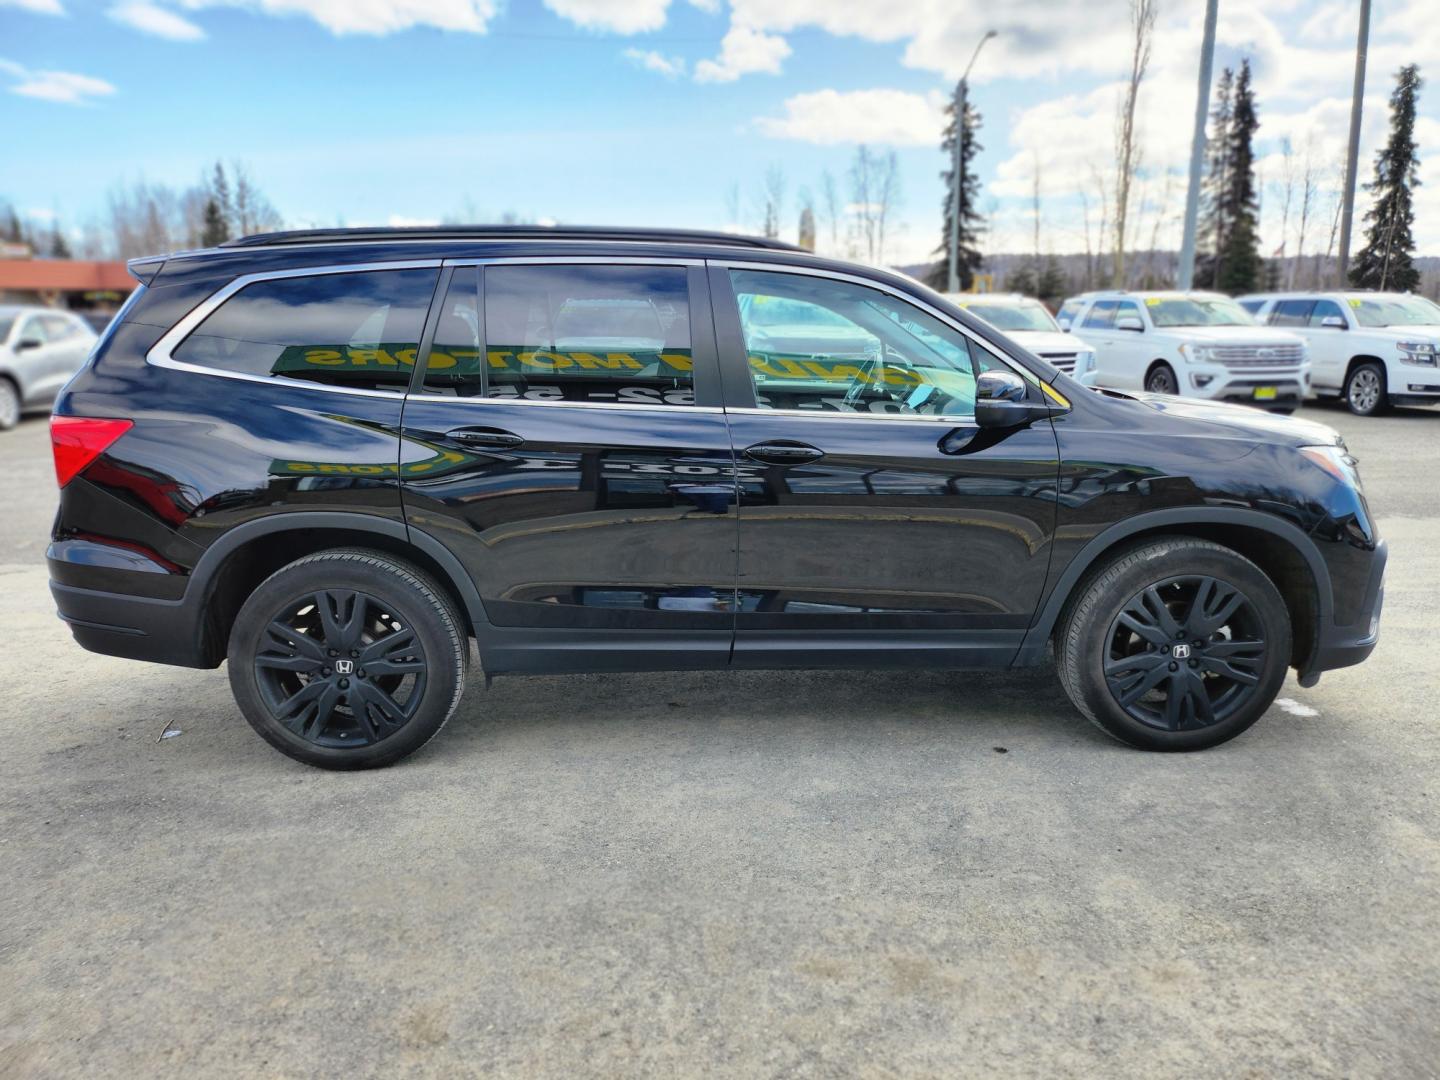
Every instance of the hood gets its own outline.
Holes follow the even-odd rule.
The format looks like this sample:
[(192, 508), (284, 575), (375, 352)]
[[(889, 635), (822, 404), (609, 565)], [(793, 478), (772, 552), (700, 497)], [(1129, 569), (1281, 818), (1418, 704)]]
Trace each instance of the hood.
[(1182, 334), (1198, 343), (1276, 345), (1304, 345), (1303, 339), (1296, 334), (1263, 326), (1200, 326), (1196, 327), (1166, 327), (1156, 328), (1161, 332)]
[(1083, 350), (1090, 350), (1092, 347), (1075, 335), (1056, 331), (1041, 331), (1018, 330), (1004, 332), (1006, 336), (1029, 351), (1041, 356), (1046, 353), (1073, 354)]
[(1122, 393), (1104, 389), (1104, 396), (1132, 400), (1169, 416), (1216, 425), (1232, 436), (1247, 436), (1255, 440), (1292, 446), (1345, 445), (1338, 432), (1326, 425), (1309, 420), (1270, 413), (1250, 406), (1192, 398), (1144, 393)]

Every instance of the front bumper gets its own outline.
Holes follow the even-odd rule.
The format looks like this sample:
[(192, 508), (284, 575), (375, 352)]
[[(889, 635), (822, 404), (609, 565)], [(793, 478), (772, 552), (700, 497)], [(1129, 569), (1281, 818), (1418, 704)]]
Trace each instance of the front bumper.
[(1321, 672), (1356, 665), (1368, 658), (1376, 646), (1384, 598), (1384, 581), (1388, 550), (1385, 540), (1377, 542), (1363, 600), (1359, 608), (1359, 617), (1350, 626), (1321, 625), (1315, 652), (1300, 671), (1301, 685), (1312, 685)]
[(1269, 370), (1234, 369), (1212, 364), (1190, 364), (1177, 374), (1184, 384), (1182, 393), (1204, 399), (1253, 405), (1261, 408), (1293, 410), (1301, 405), (1310, 388), (1310, 367)]

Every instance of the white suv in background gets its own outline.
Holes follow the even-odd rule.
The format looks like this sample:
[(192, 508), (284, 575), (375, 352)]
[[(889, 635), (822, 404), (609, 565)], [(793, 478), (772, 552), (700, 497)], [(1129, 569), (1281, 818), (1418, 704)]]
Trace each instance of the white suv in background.
[(1365, 416), (1381, 413), (1391, 404), (1413, 405), (1440, 404), (1440, 311), (1433, 303), (1408, 294), (1357, 291), (1351, 292), (1295, 292), (1256, 294), (1239, 299), (1261, 322), (1299, 334), (1307, 341), (1313, 364), (1314, 392), (1320, 397), (1341, 397), (1354, 414)]
[(1087, 386), (1095, 386), (1095, 351), (1077, 335), (1067, 335), (1040, 301), (1019, 293), (1001, 294), (951, 293), (946, 298), (988, 323), (1026, 349)]
[(1250, 404), (1275, 412), (1290, 413), (1297, 409), (1309, 390), (1310, 370), (1305, 341), (1295, 334), (1260, 326), (1238, 303), (1219, 293), (1162, 291), (1156, 292), (1105, 291), (1084, 294), (1067, 300), (1058, 312), (1061, 327), (1081, 333), (1096, 353), (1097, 386)]

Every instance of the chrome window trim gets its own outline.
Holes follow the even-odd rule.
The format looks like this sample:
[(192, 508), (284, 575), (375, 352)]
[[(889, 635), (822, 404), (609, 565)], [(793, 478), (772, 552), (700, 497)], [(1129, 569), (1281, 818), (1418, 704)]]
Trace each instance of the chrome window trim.
[[(840, 272), (822, 268), (743, 260), (708, 259), (706, 264), (719, 268), (777, 272), (832, 279), (859, 285), (889, 294), (924, 311), (992, 354), (1025, 379), (1039, 381), (1039, 376), (1002, 349), (979, 337), (962, 324), (926, 302), (888, 283), (859, 275)], [(829, 411), (802, 409), (745, 408), (732, 408), (728, 411), (745, 414), (778, 415), (835, 416), (883, 420), (950, 422), (952, 426), (975, 425), (975, 414), (947, 414), (935, 415)]]
[(729, 407), (725, 410), (730, 413), (763, 416), (795, 416), (815, 418), (866, 419), (871, 420), (933, 423), (949, 427), (966, 426), (976, 426), (975, 414), (874, 413), (870, 412), (816, 409), (770, 409), (758, 407)]
[(641, 265), (703, 267), (707, 261), (702, 258), (667, 256), (581, 256), (545, 255), (541, 256), (519, 256), (467, 257), (447, 258), (442, 261), (446, 267), (505, 265), (613, 265), (630, 266)]
[(622, 402), (591, 402), (501, 397), (464, 397), (430, 393), (412, 395), (412, 401), (431, 404), (512, 405), (611, 410), (624, 410), (650, 413), (661, 410), (677, 415), (686, 415), (698, 413), (720, 414), (726, 411), (722, 406), (646, 405)]
[(145, 357), (146, 363), (158, 367), (244, 381), (359, 396), (405, 399), (406, 390), (382, 390), (338, 386), (279, 376), (265, 376), (189, 363), (174, 358), (173, 351), (211, 314), (224, 302), (249, 285), (262, 281), (291, 278), (406, 269), (440, 269), (444, 260), (428, 259), (393, 262), (315, 266), (256, 272), (235, 278), (210, 295), (182, 318), (153, 345)]

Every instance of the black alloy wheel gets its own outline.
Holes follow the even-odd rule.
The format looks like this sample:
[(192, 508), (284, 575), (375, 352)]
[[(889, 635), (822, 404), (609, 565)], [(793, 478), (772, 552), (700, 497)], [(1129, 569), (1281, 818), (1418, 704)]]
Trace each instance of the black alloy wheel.
[(1177, 377), (1173, 369), (1168, 364), (1160, 363), (1155, 366), (1147, 376), (1145, 385), (1148, 392), (1169, 395), (1178, 395), (1180, 391)]
[(424, 695), (427, 676), (426, 656), (414, 633), (376, 597), (350, 589), (327, 589), (289, 601), (268, 622), (262, 648), (255, 655), (253, 664), (262, 699), (274, 719), (305, 740), (322, 747), (343, 748), (373, 745), (397, 732), (412, 719)]
[(1117, 704), (1134, 720), (1164, 732), (1208, 727), (1232, 717), (1256, 696), (1268, 657), (1264, 625), (1252, 603), (1241, 589), (1213, 577), (1196, 575), (1173, 578), (1148, 587), (1132, 597), (1111, 623), (1104, 666), (1105, 680)]
[(348, 549), (325, 551), (299, 559), (269, 576), (245, 601), (231, 631), (228, 657), (230, 681), (236, 700), (252, 727), (277, 750), (307, 764), (333, 769), (375, 768), (398, 762), (431, 739), (455, 711), (463, 691), (470, 644), (465, 625), (448, 594), (421, 570), (386, 553)]

